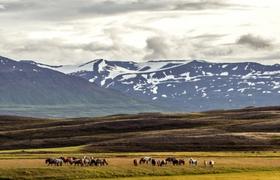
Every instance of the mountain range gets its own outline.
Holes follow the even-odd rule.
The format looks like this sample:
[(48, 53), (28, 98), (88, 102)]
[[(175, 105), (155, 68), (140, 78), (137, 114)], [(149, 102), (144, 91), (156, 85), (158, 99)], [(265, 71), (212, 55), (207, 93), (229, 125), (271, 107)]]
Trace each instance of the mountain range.
[(239, 108), (249, 106), (256, 106), (279, 105), (280, 101), (280, 64), (270, 65), (265, 65), (251, 62), (235, 63), (215, 63), (197, 60), (190, 61), (178, 60), (173, 60), (151, 61), (139, 63), (131, 61), (110, 61), (102, 59), (98, 59), (75, 67), (61, 66), (53, 68), (58, 71), (76, 76), (81, 77), (103, 88), (117, 90), (125, 93), (131, 97), (142, 99), (149, 102), (163, 106), (172, 111), (199, 111), (215, 109)]
[[(3, 64), (4, 60), (7, 63), (7, 59), (2, 57), (0, 61), (0, 68), (1, 78), (5, 73), (5, 78), (0, 79), (0, 84), (7, 84), (1, 90), (0, 104), (3, 102), (37, 104), (120, 104), (124, 107), (131, 107), (137, 104), (140, 112), (147, 110), (154, 111), (174, 111), (178, 112), (193, 111), (202, 111), (214, 109), (219, 109), (240, 108), (248, 106), (260, 106), (279, 105), (280, 95), (280, 64), (266, 65), (251, 62), (233, 63), (215, 63), (199, 60), (163, 60), (142, 62), (126, 61), (114, 61), (102, 59), (98, 59), (79, 65), (65, 65), (55, 66), (44, 64), (29, 60), (19, 61), (15, 61), (9, 60), (9, 69), (7, 73), (7, 65)], [(20, 85), (23, 90), (14, 87), (15, 83)], [(34, 85), (34, 81), (40, 83), (40, 87)], [(8, 89), (14, 89), (12, 90), (3, 94), (3, 92)], [(129, 111), (113, 111), (121, 113), (124, 112), (130, 112)], [(34, 96), (25, 101), (26, 96), (30, 97)], [(38, 87), (39, 91), (35, 91)]]
[(9, 114), (20, 113), (17, 115), (36, 115), (36, 111), (40, 111), (37, 116), (48, 115), (50, 108), (54, 113), (52, 114), (60, 113), (57, 111), (67, 111), (60, 116), (63, 116), (68, 114), (77, 115), (85, 115), (78, 111), (87, 111), (90, 116), (104, 115), (112, 113), (148, 111), (154, 107), (126, 95), (115, 90), (103, 88), (80, 77), (66, 74), (53, 70), (50, 68), (44, 68), (30, 61), (17, 61), (0, 56), (0, 114)]

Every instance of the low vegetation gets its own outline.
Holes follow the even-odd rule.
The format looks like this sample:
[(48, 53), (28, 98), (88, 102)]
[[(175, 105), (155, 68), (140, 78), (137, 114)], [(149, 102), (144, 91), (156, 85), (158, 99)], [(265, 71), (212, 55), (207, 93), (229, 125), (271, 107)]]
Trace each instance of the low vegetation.
[(152, 152), (187, 151), (251, 151), (276, 150), (280, 149), (280, 107), (267, 107), (265, 108), (251, 108), (236, 110), (224, 110), (195, 113), (175, 114), (145, 113), (133, 115), (118, 115), (95, 118), (55, 119), (42, 119), (18, 117), (4, 116), (0, 117), (0, 150), (38, 148), (50, 148), (72, 146), (80, 146), (84, 152)]

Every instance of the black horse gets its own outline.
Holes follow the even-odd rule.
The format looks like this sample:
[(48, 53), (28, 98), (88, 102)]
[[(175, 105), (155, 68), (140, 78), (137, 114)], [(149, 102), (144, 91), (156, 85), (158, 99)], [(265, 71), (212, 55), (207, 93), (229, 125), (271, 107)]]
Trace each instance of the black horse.
[(155, 159), (152, 159), (151, 162), (153, 166), (157, 166), (155, 165), (157, 164)]
[(165, 161), (168, 163), (173, 163), (173, 161), (178, 160), (174, 157), (168, 157), (168, 159), (167, 157)]

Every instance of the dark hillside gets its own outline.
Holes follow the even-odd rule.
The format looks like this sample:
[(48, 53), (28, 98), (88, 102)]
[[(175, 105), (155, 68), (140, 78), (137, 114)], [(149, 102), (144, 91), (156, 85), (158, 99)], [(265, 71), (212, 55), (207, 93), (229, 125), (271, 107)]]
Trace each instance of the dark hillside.
[(90, 151), (100, 151), (104, 152), (121, 151), (203, 151), (246, 150), (271, 150), (280, 149), (280, 107), (265, 107), (263, 108), (251, 108), (236, 110), (224, 110), (195, 113), (170, 114), (152, 113), (144, 113), (132, 115), (119, 115), (94, 118), (60, 119), (42, 119), (4, 116), (0, 117), (0, 149), (17, 149), (30, 148), (59, 147), (81, 145), (87, 145), (85, 150)]

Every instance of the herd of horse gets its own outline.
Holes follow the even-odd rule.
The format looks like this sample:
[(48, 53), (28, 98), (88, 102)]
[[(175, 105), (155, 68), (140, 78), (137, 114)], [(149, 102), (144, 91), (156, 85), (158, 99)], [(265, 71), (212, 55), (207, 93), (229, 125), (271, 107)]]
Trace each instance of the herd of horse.
[[(151, 157), (144, 157), (139, 160), (135, 159), (133, 161), (134, 166), (137, 166), (143, 164), (151, 164), (153, 166), (165, 166), (169, 164), (171, 164), (175, 166), (181, 166), (186, 164), (186, 161), (183, 159), (178, 159), (175, 157), (169, 157), (165, 159), (155, 159)], [(214, 167), (215, 162), (213, 160), (209, 160), (209, 161), (204, 160), (204, 166), (207, 167), (207, 166)], [(189, 165), (192, 166), (197, 166), (198, 164), (198, 160), (191, 158), (188, 161)]]
[(92, 157), (90, 157), (84, 156), (83, 158), (69, 157), (51, 158), (47, 158), (45, 161), (45, 162), (49, 167), (49, 165), (54, 166), (70, 165), (79, 166), (106, 166), (108, 165), (108, 161), (107, 163), (106, 159), (96, 159)]
[[(49, 158), (45, 159), (45, 163), (49, 166), (60, 166), (65, 165), (84, 166), (107, 166), (109, 162), (105, 159), (97, 159), (92, 157), (84, 156), (83, 158), (69, 157)], [(139, 159), (141, 160), (134, 159), (133, 162), (134, 166), (143, 165), (143, 164), (163, 167), (161, 166), (166, 166), (169, 164), (171, 164), (175, 166), (182, 166), (186, 164), (186, 161), (183, 159), (178, 159), (175, 157), (169, 157), (165, 159), (155, 159), (151, 157), (143, 157)], [(187, 161), (190, 166), (197, 166), (198, 164), (198, 160), (191, 158)], [(204, 160), (204, 166), (207, 167), (207, 166), (214, 167), (215, 162), (212, 160), (208, 161)]]

